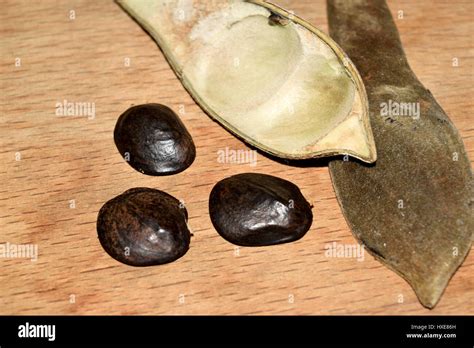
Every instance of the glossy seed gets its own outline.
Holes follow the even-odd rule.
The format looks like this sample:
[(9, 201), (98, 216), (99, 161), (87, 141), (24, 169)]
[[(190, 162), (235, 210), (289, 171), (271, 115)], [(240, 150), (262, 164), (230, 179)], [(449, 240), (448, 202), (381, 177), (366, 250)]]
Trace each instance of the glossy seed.
[(145, 104), (131, 107), (120, 116), (115, 127), (114, 136), (115, 143), (121, 155), (134, 169), (145, 174), (158, 176), (178, 173), (189, 167), (195, 159), (195, 147), (192, 138), (179, 118), (170, 108), (159, 104)]
[(211, 220), (218, 233), (225, 239), (234, 244), (245, 246), (259, 246), (279, 244), (294, 241), (302, 238), (309, 229), (312, 223), (312, 213), (310, 204), (305, 200), (298, 187), (291, 182), (269, 175), (249, 173), (245, 173), (226, 178), (215, 185), (210, 194), (209, 207)]
[(177, 199), (166, 193), (158, 190), (147, 188), (133, 188), (105, 203), (98, 214), (97, 226), (98, 236), (101, 244), (107, 253), (115, 259), (123, 263), (134, 266), (144, 266), (157, 265), (171, 262), (183, 256), (189, 248), (191, 234), (187, 226), (187, 212), (185, 208)]

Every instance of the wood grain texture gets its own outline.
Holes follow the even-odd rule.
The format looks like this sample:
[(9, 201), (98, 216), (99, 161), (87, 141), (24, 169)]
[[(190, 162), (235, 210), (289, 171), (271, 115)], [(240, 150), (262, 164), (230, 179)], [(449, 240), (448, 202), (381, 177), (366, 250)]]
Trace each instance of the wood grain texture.
[[(0, 258), (0, 314), (474, 314), (474, 253), (470, 254), (451, 281), (438, 306), (432, 311), (423, 308), (406, 282), (366, 254), (363, 263), (351, 258), (327, 258), (324, 252), (325, 245), (333, 242), (351, 244), (355, 243), (338, 206), (324, 161), (314, 166), (288, 166), (259, 154), (257, 166), (217, 163), (218, 151), (228, 147), (236, 150), (248, 148), (202, 112), (180, 84), (152, 39), (112, 1), (9, 1), (3, 1), (0, 14), (1, 50), (0, 66), (1, 80), (0, 174), (3, 185), (0, 191), (0, 243), (38, 244), (39, 254), (37, 262), (19, 258)], [(405, 1), (388, 2), (395, 19), (401, 10), (404, 18), (396, 20), (408, 59), (416, 75), (432, 92), (461, 133), (470, 157), (474, 159), (473, 92), (473, 1)], [(260, 248), (238, 248), (222, 239), (213, 228), (208, 213), (208, 196), (214, 184), (224, 177), (249, 171), (277, 175), (298, 185), (306, 198), (313, 204), (314, 222), (307, 235), (296, 243)], [(118, 263), (107, 255), (98, 242), (96, 228), (97, 213), (104, 202), (130, 188), (140, 186), (157, 188), (185, 201), (189, 214), (189, 224), (194, 234), (189, 252), (177, 262), (157, 267), (135, 268)], [(182, 110), (181, 117), (194, 139), (197, 149), (196, 162), (183, 173), (167, 177), (149, 177), (136, 172), (122, 160), (113, 142), (113, 130), (118, 116), (132, 104), (162, 102), (176, 111)], [(278, 4), (290, 10), (327, 32), (325, 2), (278, 0)], [(56, 102), (95, 102), (96, 118), (56, 116)], [(76, 19), (69, 20), (70, 10), (75, 10)], [(15, 66), (15, 58), (21, 58), (21, 66)], [(453, 67), (453, 58), (458, 58), (459, 66)], [(130, 67), (124, 64), (126, 58), (130, 58)], [(70, 200), (75, 200), (75, 208), (70, 207)]]

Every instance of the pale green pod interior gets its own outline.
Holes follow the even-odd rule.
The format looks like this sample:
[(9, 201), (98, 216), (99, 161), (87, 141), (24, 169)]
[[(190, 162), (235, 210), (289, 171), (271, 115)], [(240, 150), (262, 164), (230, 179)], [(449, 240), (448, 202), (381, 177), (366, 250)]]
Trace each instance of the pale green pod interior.
[(377, 156), (367, 116), (367, 102), (364, 89), (357, 72), (348, 59), (344, 60), (344, 54), (330, 38), (295, 17), (277, 23), (269, 18), (273, 12), (284, 18), (287, 13), (266, 3), (253, 3), (241, 1), (211, 2), (173, 0), (163, 1), (123, 0), (119, 2), (156, 40), (186, 88), (203, 109), (226, 128), (249, 143), (264, 151), (282, 158), (302, 159), (338, 154), (349, 154), (368, 162), (373, 162)]

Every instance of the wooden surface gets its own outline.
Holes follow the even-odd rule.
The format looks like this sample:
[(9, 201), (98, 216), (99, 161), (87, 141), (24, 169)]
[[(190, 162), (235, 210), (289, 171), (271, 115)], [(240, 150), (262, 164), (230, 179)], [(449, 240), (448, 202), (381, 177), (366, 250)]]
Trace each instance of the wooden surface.
[[(37, 262), (19, 258), (0, 258), (0, 314), (448, 314), (474, 314), (474, 252), (470, 254), (452, 279), (438, 306), (432, 311), (423, 308), (406, 282), (366, 254), (363, 263), (351, 258), (328, 258), (324, 246), (333, 242), (351, 244), (355, 243), (338, 206), (326, 166), (294, 167), (279, 163), (259, 154), (257, 166), (217, 163), (217, 152), (226, 147), (237, 150), (248, 148), (204, 114), (182, 87), (152, 39), (112, 1), (50, 1), (3, 1), (0, 16), (1, 46), (1, 138), (0, 243), (38, 244), (39, 254)], [(396, 20), (410, 64), (424, 85), (429, 88), (460, 131), (471, 159), (474, 159), (473, 96), (473, 1), (389, 1), (392, 12), (396, 17), (403, 10), (403, 19)], [(314, 206), (313, 227), (302, 240), (286, 245), (258, 248), (236, 248), (216, 234), (208, 215), (208, 194), (217, 181), (230, 175), (249, 171), (271, 174), (293, 181)], [(103, 251), (96, 236), (96, 213), (106, 201), (130, 188), (139, 186), (158, 188), (184, 200), (190, 216), (189, 223), (194, 235), (189, 252), (177, 262), (157, 267), (133, 268), (116, 262)], [(197, 146), (196, 162), (182, 174), (166, 177), (149, 177), (136, 172), (122, 160), (113, 142), (113, 131), (116, 119), (130, 105), (157, 101), (179, 111)], [(276, 0), (280, 4), (327, 32), (325, 2)], [(56, 103), (65, 100), (72, 102), (95, 102), (96, 118), (56, 116)], [(75, 10), (76, 19), (69, 20), (70, 10)], [(21, 58), (21, 66), (15, 67), (15, 58)], [(459, 66), (453, 68), (453, 58), (458, 58)], [(130, 67), (125, 66), (125, 58), (130, 58)]]

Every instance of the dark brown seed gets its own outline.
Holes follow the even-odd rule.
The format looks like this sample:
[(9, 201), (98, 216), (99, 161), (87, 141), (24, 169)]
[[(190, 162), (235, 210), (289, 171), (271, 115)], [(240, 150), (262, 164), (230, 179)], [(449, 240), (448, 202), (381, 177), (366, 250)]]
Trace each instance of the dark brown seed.
[(210, 216), (213, 224), (219, 234), (231, 243), (244, 246), (259, 246), (279, 244), (297, 240), (304, 236), (312, 224), (312, 213), (310, 204), (305, 200), (298, 187), (291, 182), (269, 175), (250, 173), (246, 173), (233, 176), (218, 182), (211, 191), (209, 204)]
[(136, 170), (149, 175), (169, 175), (183, 171), (191, 165), (195, 158), (195, 147), (192, 138), (179, 118), (170, 108), (159, 104), (145, 104), (131, 107), (120, 116), (115, 127), (114, 136), (115, 143), (119, 151), (126, 161)]
[(187, 212), (185, 208), (177, 199), (166, 193), (158, 190), (147, 188), (133, 188), (105, 203), (98, 214), (97, 229), (100, 242), (107, 253), (115, 259), (123, 263), (134, 266), (146, 266), (162, 264), (171, 262), (183, 256), (189, 248), (191, 234), (187, 226)]

